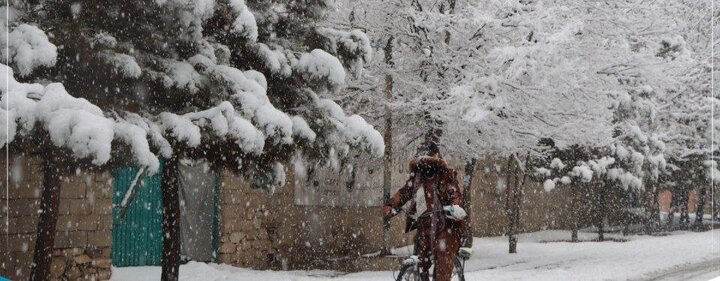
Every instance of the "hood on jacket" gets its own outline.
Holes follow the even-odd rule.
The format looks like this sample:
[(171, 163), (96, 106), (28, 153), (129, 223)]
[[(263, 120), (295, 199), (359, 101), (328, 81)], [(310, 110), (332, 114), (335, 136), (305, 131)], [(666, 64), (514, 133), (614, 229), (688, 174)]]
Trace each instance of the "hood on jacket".
[(409, 167), (411, 172), (421, 175), (425, 177), (431, 177), (438, 174), (447, 173), (448, 169), (447, 163), (443, 159), (438, 157), (426, 156), (420, 156), (411, 160)]

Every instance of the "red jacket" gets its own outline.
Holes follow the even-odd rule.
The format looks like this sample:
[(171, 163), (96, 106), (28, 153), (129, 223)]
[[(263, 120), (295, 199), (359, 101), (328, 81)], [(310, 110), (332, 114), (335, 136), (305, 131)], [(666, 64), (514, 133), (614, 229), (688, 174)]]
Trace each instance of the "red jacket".
[[(447, 164), (443, 159), (429, 156), (420, 156), (410, 161), (410, 175), (404, 186), (391, 197), (388, 205), (395, 209), (401, 207), (408, 201), (414, 198), (419, 187), (423, 187), (426, 206), (426, 211), (441, 210), (443, 206), (454, 205), (458, 205), (462, 206), (463, 197), (457, 177), (457, 172), (453, 169), (448, 168)], [(414, 201), (409, 210), (410, 213), (416, 213), (418, 209)], [(406, 225), (406, 232), (411, 230), (412, 221), (408, 221), (408, 225)]]

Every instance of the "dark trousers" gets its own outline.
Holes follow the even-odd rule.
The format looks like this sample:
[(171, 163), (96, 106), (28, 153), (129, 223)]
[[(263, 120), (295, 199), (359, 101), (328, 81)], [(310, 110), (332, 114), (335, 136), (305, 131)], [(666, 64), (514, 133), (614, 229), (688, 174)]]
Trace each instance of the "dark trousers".
[(429, 281), (429, 270), (432, 265), (433, 247), (435, 256), (434, 281), (450, 281), (454, 267), (455, 256), (459, 250), (461, 242), (461, 234), (457, 226), (457, 222), (447, 220), (443, 227), (439, 228), (436, 232), (434, 242), (432, 242), (432, 226), (430, 220), (421, 220), (415, 239), (415, 254), (419, 256), (420, 262), (419, 267), (423, 281)]

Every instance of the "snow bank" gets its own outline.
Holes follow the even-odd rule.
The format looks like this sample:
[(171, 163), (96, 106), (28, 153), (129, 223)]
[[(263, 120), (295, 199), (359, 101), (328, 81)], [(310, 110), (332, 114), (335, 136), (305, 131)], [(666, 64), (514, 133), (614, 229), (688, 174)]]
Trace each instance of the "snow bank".
[[(607, 237), (628, 239), (628, 242), (584, 242), (580, 243), (558, 242), (545, 242), (550, 241), (567, 240), (570, 236), (570, 231), (560, 230), (549, 230), (518, 235), (518, 254), (507, 254), (507, 236), (475, 238), (473, 248), (475, 255), (465, 263), (465, 276), (467, 280), (577, 280), (639, 280), (653, 277), (663, 271), (677, 269), (685, 265), (703, 263), (717, 258), (720, 250), (717, 246), (709, 247), (712, 242), (720, 240), (720, 230), (701, 232), (675, 232), (667, 236), (633, 236), (623, 237), (607, 233)], [(180, 267), (180, 280), (268, 280), (302, 280), (371, 281), (390, 280), (398, 272), (382, 271), (367, 271), (348, 274), (330, 271), (265, 271), (234, 267), (222, 264), (191, 262)], [(121, 281), (128, 280), (139, 281), (159, 279), (161, 270), (159, 266), (113, 268), (112, 280)], [(579, 232), (579, 239), (585, 241), (595, 238), (595, 233)], [(408, 254), (410, 246), (392, 250), (399, 255)]]

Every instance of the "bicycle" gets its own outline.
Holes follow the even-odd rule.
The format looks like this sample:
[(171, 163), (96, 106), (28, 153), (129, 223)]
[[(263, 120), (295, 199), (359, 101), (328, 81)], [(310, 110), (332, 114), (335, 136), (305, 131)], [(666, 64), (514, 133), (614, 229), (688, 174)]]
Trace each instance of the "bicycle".
[[(420, 261), (417, 255), (417, 239), (415, 239), (415, 244), (413, 248), (413, 254), (401, 262), (401, 268), (399, 274), (395, 279), (397, 281), (422, 281), (419, 266)], [(465, 281), (464, 272), (464, 267), (465, 261), (469, 259), (472, 255), (472, 248), (461, 247), (455, 257), (454, 264), (454, 268), (451, 280)], [(393, 213), (384, 219), (388, 220), (401, 212), (407, 216), (412, 218), (412, 214), (401, 208), (397, 209), (393, 209)], [(414, 224), (417, 224), (421, 218), (440, 212), (447, 214), (444, 210), (433, 211), (427, 212), (416, 218)], [(434, 252), (431, 256), (432, 270), (433, 274), (429, 274), (434, 278), (435, 262)], [(434, 249), (434, 241), (430, 240), (430, 244), (431, 249)]]

